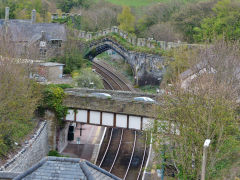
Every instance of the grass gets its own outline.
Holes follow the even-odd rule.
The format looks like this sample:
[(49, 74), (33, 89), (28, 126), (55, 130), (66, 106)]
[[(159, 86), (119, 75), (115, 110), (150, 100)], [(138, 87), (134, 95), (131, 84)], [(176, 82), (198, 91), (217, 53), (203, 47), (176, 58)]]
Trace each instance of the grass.
[(145, 6), (152, 4), (152, 3), (161, 2), (165, 1), (166, 0), (105, 0), (112, 3), (113, 4), (124, 6), (138, 7)]
[[(171, 0), (105, 0), (113, 4), (123, 6), (138, 7), (148, 6), (148, 5), (161, 2), (167, 2)], [(204, 1), (202, 0), (180, 0), (178, 1), (187, 2), (193, 2)], [(94, 1), (98, 1), (100, 0), (96, 0)]]
[(146, 85), (144, 86), (139, 87), (140, 90), (144, 92), (149, 93), (156, 94), (157, 90), (158, 88), (159, 90), (159, 86)]

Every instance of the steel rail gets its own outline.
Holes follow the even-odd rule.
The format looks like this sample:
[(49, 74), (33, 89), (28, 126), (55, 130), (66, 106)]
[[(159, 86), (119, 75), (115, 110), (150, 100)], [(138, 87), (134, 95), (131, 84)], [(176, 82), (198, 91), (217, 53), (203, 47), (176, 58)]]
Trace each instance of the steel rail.
[[(100, 66), (96, 64), (92, 65), (95, 66), (93, 67), (101, 72), (99, 72), (102, 76), (102, 78), (103, 76), (105, 80), (111, 80), (114, 84), (115, 85), (114, 90), (123, 90), (122, 86), (114, 79), (116, 77), (114, 77), (109, 73), (110, 72), (104, 69)], [(113, 88), (113, 83), (112, 86)]]
[(122, 131), (120, 141), (117, 152), (116, 153), (114, 160), (110, 169), (109, 172), (111, 172), (116, 161), (117, 157), (119, 153), (120, 148), (122, 143), (123, 132), (123, 128)]
[(129, 169), (130, 168), (133, 157), (135, 150), (136, 142), (137, 138), (135, 137), (137, 137), (136, 133), (137, 135), (136, 131), (134, 131), (135, 133), (134, 143), (132, 152), (128, 167), (127, 168), (125, 175), (123, 179), (124, 180), (126, 179)]
[(139, 180), (140, 177), (142, 173), (142, 170), (144, 163), (146, 155), (147, 147), (147, 135), (146, 133), (145, 145), (144, 149), (144, 153), (141, 165), (138, 175), (137, 180)]
[(110, 145), (112, 139), (113, 129), (114, 128), (111, 128), (111, 132), (110, 136), (106, 150), (102, 159), (99, 165), (100, 168), (104, 160)]
[[(121, 89), (119, 90), (124, 90), (131, 91), (131, 89), (125, 82), (109, 69), (96, 62), (93, 62), (93, 64), (95, 67), (99, 67), (97, 68), (103, 71), (102, 72), (109, 76), (116, 84), (118, 84)], [(126, 87), (121, 86), (124, 85)], [(120, 84), (121, 82), (121, 85)]]

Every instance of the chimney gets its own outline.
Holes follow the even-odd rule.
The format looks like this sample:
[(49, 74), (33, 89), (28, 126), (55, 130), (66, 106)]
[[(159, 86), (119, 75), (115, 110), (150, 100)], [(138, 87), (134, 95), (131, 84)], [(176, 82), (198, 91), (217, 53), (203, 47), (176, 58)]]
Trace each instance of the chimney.
[(32, 11), (31, 18), (31, 22), (32, 24), (36, 23), (36, 10), (34, 8)]
[(9, 7), (6, 7), (5, 10), (5, 22), (8, 22), (9, 20)]
[(42, 40), (45, 40), (46, 38), (46, 32), (45, 31), (41, 31), (41, 36)]

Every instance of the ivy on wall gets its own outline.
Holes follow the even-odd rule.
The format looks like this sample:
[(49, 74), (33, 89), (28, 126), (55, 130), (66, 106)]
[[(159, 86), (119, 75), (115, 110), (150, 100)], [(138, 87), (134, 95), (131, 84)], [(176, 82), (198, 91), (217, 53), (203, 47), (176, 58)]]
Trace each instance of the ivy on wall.
[(41, 105), (39, 108), (40, 112), (44, 113), (43, 112), (48, 109), (54, 112), (56, 116), (56, 125), (61, 128), (64, 124), (64, 118), (67, 114), (68, 107), (67, 109), (67, 107), (63, 105), (63, 100), (65, 96), (64, 90), (60, 87), (56, 85), (49, 85), (47, 86), (46, 86), (43, 92), (43, 98), (41, 104)]

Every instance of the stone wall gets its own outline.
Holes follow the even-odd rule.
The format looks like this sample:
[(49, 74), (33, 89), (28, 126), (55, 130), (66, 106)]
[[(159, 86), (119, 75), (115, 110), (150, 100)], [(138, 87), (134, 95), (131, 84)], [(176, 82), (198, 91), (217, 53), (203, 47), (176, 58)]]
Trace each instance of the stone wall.
[(114, 27), (109, 28), (96, 32), (92, 32), (80, 31), (76, 31), (75, 33), (78, 37), (86, 40), (89, 41), (93, 39), (95, 39), (102, 36), (105, 36), (110, 33), (116, 33), (126, 40), (131, 44), (135, 46), (153, 48), (160, 48), (164, 50), (182, 46), (186, 46), (190, 48), (193, 47), (197, 47), (202, 45), (196, 44), (188, 44), (184, 42), (179, 41), (177, 42), (173, 42), (159, 41), (155, 40), (152, 38), (138, 38), (135, 36), (121, 30), (116, 26), (112, 26)]
[(60, 151), (60, 153), (64, 150), (68, 143), (67, 136), (68, 138), (68, 131), (70, 123), (68, 122), (64, 124), (66, 125), (60, 130), (58, 138), (58, 145), (57, 147), (59, 153)]
[(41, 159), (47, 155), (49, 150), (48, 145), (48, 125), (47, 121), (43, 122), (42, 121), (38, 129), (34, 134), (32, 138), (29, 141), (25, 142), (25, 145), (16, 155), (0, 168), (0, 172), (1, 171), (22, 172), (25, 171), (41, 160)]
[(123, 101), (123, 97), (125, 99), (133, 99), (135, 97), (139, 97), (144, 96), (142, 97), (146, 96), (156, 100), (161, 96), (157, 94), (147, 93), (140, 92), (124, 91), (115, 90), (97, 89), (79, 88), (67, 88), (66, 90), (65, 88), (65, 93), (72, 92), (74, 92), (80, 94), (85, 95), (98, 92), (99, 93), (107, 93), (116, 98), (122, 99)]
[(51, 111), (47, 110), (45, 113), (45, 119), (49, 120), (48, 121), (48, 135), (47, 139), (48, 143), (48, 149), (51, 150), (57, 150), (60, 152), (62, 152), (65, 147), (66, 147), (68, 143), (67, 139), (67, 135), (68, 131), (69, 123), (66, 123), (64, 127), (58, 131), (57, 132), (56, 125), (56, 118), (55, 114)]

